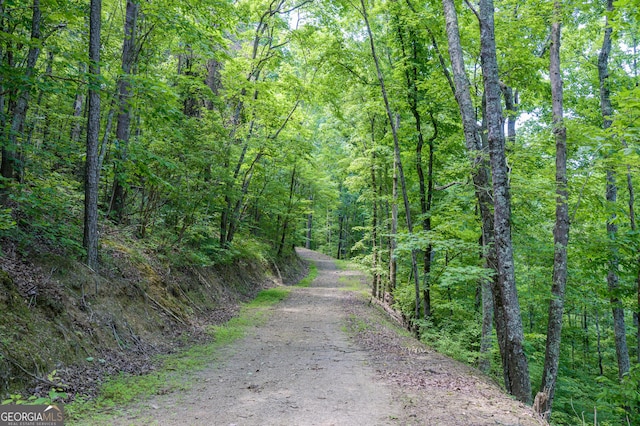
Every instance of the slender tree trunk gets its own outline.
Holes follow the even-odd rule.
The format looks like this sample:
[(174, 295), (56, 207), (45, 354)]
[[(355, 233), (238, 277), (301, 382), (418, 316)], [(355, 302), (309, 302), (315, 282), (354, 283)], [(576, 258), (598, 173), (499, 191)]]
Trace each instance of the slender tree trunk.
[[(75, 144), (80, 140), (82, 129), (82, 124), (81, 119), (83, 111), (84, 100), (85, 96), (79, 88), (74, 101), (73, 106), (73, 118), (70, 136), (71, 141)], [(85, 71), (85, 65), (81, 63), (80, 67), (80, 71), (83, 75)]]
[(295, 192), (296, 180), (296, 165), (295, 163), (291, 174), (290, 185), (290, 189), (289, 198), (287, 206), (287, 210), (283, 221), (282, 232), (280, 243), (278, 248), (277, 257), (281, 257), (284, 251), (289, 222), (292, 208), (293, 204), (293, 197)]
[[(437, 127), (432, 113), (431, 117), (434, 128), (434, 134), (428, 141), (429, 150), (428, 155), (427, 178), (425, 182), (422, 154), (424, 146), (424, 137), (422, 129), (422, 120), (418, 108), (418, 88), (416, 83), (418, 79), (418, 45), (414, 32), (409, 30), (409, 42), (412, 54), (412, 60), (411, 65), (405, 65), (405, 78), (407, 85), (407, 98), (409, 107), (414, 118), (417, 138), (416, 149), (416, 169), (418, 176), (423, 231), (427, 233), (431, 232), (431, 218), (430, 214), (433, 196), (433, 170), (434, 148), (433, 144), (437, 136)], [(431, 269), (431, 261), (433, 248), (430, 242), (422, 253), (423, 261), (423, 298), (424, 302), (423, 309), (423, 315), (426, 319), (431, 317), (430, 277)], [(402, 29), (398, 23), (397, 31), (402, 50), (403, 57), (407, 57), (405, 41)]]
[[(434, 137), (428, 141), (428, 148), (429, 146), (426, 186), (422, 160), (422, 152), (424, 145), (424, 139), (422, 131), (421, 118), (417, 108), (417, 95), (413, 94), (410, 98), (410, 106), (415, 122), (418, 141), (416, 145), (416, 170), (418, 175), (420, 199), (421, 213), (423, 217), (422, 223), (423, 231), (427, 233), (431, 232), (431, 218), (430, 213), (433, 195), (433, 160), (434, 155), (433, 144), (437, 130), (434, 123)], [(425, 318), (431, 318), (430, 276), (431, 270), (431, 260), (433, 248), (431, 243), (429, 243), (423, 253), (423, 275), (424, 285), (423, 292), (424, 306), (423, 313)], [(409, 88), (409, 92), (417, 90), (414, 81), (413, 88)]]
[[(211, 89), (212, 93), (217, 97), (221, 88), (221, 79), (220, 72), (222, 68), (222, 64), (218, 61), (214, 59), (210, 59), (207, 63), (206, 67), (207, 69), (207, 76), (205, 80), (206, 85)], [(205, 107), (209, 110), (214, 110), (214, 102), (210, 99), (205, 99)]]
[(515, 126), (517, 118), (518, 106), (518, 91), (514, 91), (512, 87), (504, 85), (501, 86), (504, 97), (505, 103), (505, 109), (507, 113), (506, 119), (507, 123), (507, 141), (511, 143), (515, 142), (516, 134), (516, 130)]
[[(616, 214), (612, 213), (607, 222), (607, 233), (610, 239), (610, 251), (609, 270), (607, 276), (607, 281), (614, 322), (614, 331), (619, 377), (629, 372), (630, 366), (629, 354), (627, 345), (623, 306), (617, 295), (619, 284), (618, 270), (619, 266), (619, 256), (615, 241), (618, 228), (615, 222)], [(598, 71), (600, 90), (600, 103), (603, 120), (603, 129), (608, 130), (612, 123), (611, 117), (613, 113), (610, 97), (608, 63), (611, 47), (611, 36), (612, 30), (607, 18), (602, 48), (598, 60)], [(606, 172), (606, 199), (609, 207), (615, 206), (617, 199), (617, 192), (616, 173), (612, 166), (608, 166)], [(613, 0), (605, 0), (607, 12), (613, 11)]]
[(478, 365), (478, 368), (485, 373), (489, 373), (491, 366), (490, 357), (492, 341), (493, 303), (493, 298), (491, 288), (491, 282), (488, 280), (482, 280), (481, 285), (481, 294), (483, 314), (482, 321), (482, 330), (480, 346), (480, 357)]
[(597, 342), (598, 363), (599, 371), (599, 375), (603, 377), (603, 358), (601, 342), (601, 336), (599, 318), (599, 312), (596, 308), (595, 317), (595, 323)]
[(372, 269), (373, 273), (372, 292), (372, 297), (378, 297), (381, 291), (380, 286), (380, 275), (378, 271), (379, 265), (378, 260), (379, 262), (378, 229), (378, 195), (376, 177), (376, 156), (375, 133), (375, 117), (372, 117), (370, 121), (371, 127), (371, 140), (372, 144), (371, 149), (371, 162), (370, 167), (372, 198), (372, 221), (371, 225), (372, 241)]
[[(636, 278), (636, 286), (637, 300), (636, 311), (634, 314), (636, 325), (636, 338), (637, 345), (636, 349), (637, 353), (636, 363), (640, 363), (640, 252), (637, 260), (638, 272)], [(633, 232), (637, 231), (635, 208), (635, 193), (632, 178), (631, 165), (627, 164), (627, 187), (629, 195), (629, 215), (631, 228)], [(633, 50), (633, 73), (636, 86), (638, 85), (637, 58), (637, 41), (634, 35), (632, 42)], [(623, 141), (624, 148), (628, 148), (626, 141)]]
[[(500, 351), (503, 362), (503, 373), (507, 389), (509, 389), (508, 370), (506, 366), (506, 330), (501, 293), (494, 240), (493, 198), (491, 187), (491, 181), (487, 157), (477, 123), (474, 105), (470, 93), (470, 84), (466, 74), (461, 44), (456, 10), (453, 0), (443, 0), (443, 8), (445, 16), (449, 48), (449, 54), (452, 66), (453, 82), (447, 77), (454, 90), (455, 95), (461, 115), (466, 147), (471, 165), (471, 173), (481, 218), (482, 237), (486, 267), (492, 270), (491, 288), (493, 299), (493, 313), (484, 311), (483, 318), (491, 318), (495, 321), (496, 331)], [(492, 304), (484, 304), (482, 308), (490, 308)], [(490, 336), (484, 336), (485, 341), (490, 341)]]
[(100, 118), (100, 101), (99, 84), (100, 68), (99, 64), (100, 54), (101, 0), (91, 0), (90, 13), (89, 68), (89, 84), (88, 107), (86, 164), (85, 169), (85, 188), (84, 235), (83, 244), (87, 252), (87, 265), (95, 271), (98, 266), (98, 246), (99, 242), (98, 231), (98, 186), (99, 182), (98, 153)]
[[(371, 52), (375, 64), (387, 115), (391, 126), (394, 143), (394, 161), (400, 182), (402, 191), (405, 210), (405, 218), (409, 235), (413, 235), (413, 230), (410, 207), (400, 153), (399, 141), (397, 129), (399, 119), (393, 115), (389, 102), (383, 76), (376, 51), (373, 36), (369, 22), (364, 0), (361, 0), (362, 13), (365, 23), (370, 43)], [(420, 290), (417, 263), (416, 250), (412, 248), (412, 271), (414, 283), (416, 299), (415, 314), (416, 319), (420, 318)]]
[(545, 358), (540, 391), (546, 396), (539, 399), (545, 401), (539, 408), (542, 416), (548, 421), (551, 413), (555, 392), (558, 370), (567, 273), (567, 249), (569, 237), (569, 224), (567, 180), (566, 167), (567, 160), (566, 137), (566, 128), (563, 121), (563, 90), (560, 61), (561, 24), (562, 20), (562, 5), (561, 0), (555, 0), (554, 5), (554, 16), (551, 28), (550, 63), (550, 74), (552, 97), (553, 123), (556, 142), (556, 222), (554, 230), (554, 255), (553, 284), (551, 289)]
[[(637, 363), (640, 363), (640, 256), (638, 256), (638, 271), (636, 279), (637, 309), (635, 314), (637, 321), (636, 338), (637, 336)], [(634, 198), (634, 190), (630, 166), (627, 166), (627, 182), (629, 194), (629, 211), (631, 227), (634, 232), (637, 230), (635, 219)]]
[[(307, 216), (306, 238), (305, 244), (305, 248), (307, 249), (311, 249), (312, 247), (311, 240), (312, 242), (312, 234), (313, 216), (313, 212), (309, 212)], [(310, 195), (309, 198), (310, 204), (314, 203), (313, 202), (313, 195)]]
[[(116, 128), (116, 142), (119, 146), (119, 165), (126, 160), (130, 136), (131, 110), (131, 87), (130, 76), (136, 56), (136, 30), (139, 8), (139, 2), (132, 0), (127, 0), (122, 52), (121, 75), (118, 81), (118, 112)], [(125, 173), (122, 166), (116, 166), (114, 179), (113, 194), (110, 207), (111, 217), (118, 223), (122, 222), (126, 197), (126, 192), (124, 183)]]
[[(51, 120), (46, 111), (42, 111), (42, 102), (46, 92), (44, 88), (40, 88), (38, 91), (38, 95), (36, 103), (36, 115), (43, 117), (35, 120), (33, 125), (31, 126), (29, 138), (29, 143), (31, 143), (32, 135), (38, 127), (41, 127), (41, 138), (44, 143), (52, 138), (49, 137), (51, 129)], [(47, 54), (46, 71), (45, 69), (44, 79), (51, 79), (53, 74), (53, 67), (55, 56), (53, 51), (49, 51)], [(38, 126), (35, 124), (39, 120), (42, 124)]]
[[(234, 222), (233, 206), (235, 201), (232, 194), (237, 181), (240, 169), (243, 165), (249, 142), (252, 136), (253, 131), (254, 121), (252, 120), (249, 126), (248, 134), (243, 143), (242, 150), (234, 171), (234, 175), (233, 179), (227, 182), (225, 190), (225, 202), (220, 219), (220, 246), (224, 248), (228, 248), (231, 242), (237, 226)], [(268, 19), (278, 13), (280, 9), (284, 4), (284, 0), (277, 0), (270, 3), (268, 10), (262, 14), (255, 31), (251, 59), (253, 62), (257, 59), (260, 45), (265, 32), (269, 27)], [(231, 165), (230, 155), (231, 151), (231, 144), (236, 142), (236, 135), (241, 123), (241, 116), (245, 105), (243, 99), (247, 92), (247, 90), (244, 86), (240, 92), (240, 99), (235, 107), (234, 113), (231, 122), (231, 130), (228, 138), (228, 142), (225, 147), (226, 155), (224, 166), (227, 170)], [(261, 60), (258, 66), (253, 67), (245, 79), (249, 82), (254, 82), (259, 80), (261, 71), (261, 67), (266, 62)], [(258, 90), (255, 90), (253, 96), (254, 102), (258, 97)], [(215, 67), (209, 67), (210, 74), (215, 74)]]
[(397, 164), (394, 156), (392, 180), (392, 193), (391, 214), (389, 250), (389, 287), (388, 291), (391, 295), (395, 290), (397, 286), (397, 260), (396, 256), (397, 242), (398, 212), (398, 185)]
[[(24, 73), (24, 80), (26, 83), (18, 91), (18, 95), (13, 112), (7, 143), (2, 152), (2, 161), (0, 167), (0, 173), (4, 179), (14, 180), (20, 176), (22, 167), (21, 161), (18, 155), (19, 141), (19, 135), (22, 134), (29, 104), (30, 94), (31, 88), (34, 83), (30, 80), (34, 77), (36, 63), (40, 53), (41, 25), (42, 18), (39, 0), (33, 0), (32, 25), (30, 39), (30, 46), (28, 51)], [(6, 202), (6, 194), (3, 189), (0, 195), (3, 203)]]
[(344, 215), (340, 214), (338, 216), (339, 229), (338, 234), (338, 243), (336, 253), (336, 259), (339, 259), (338, 260), (342, 259), (343, 243), (343, 238), (344, 220)]
[(481, 59), (487, 106), (488, 141), (489, 145), (494, 197), (494, 235), (497, 252), (498, 268), (506, 329), (506, 361), (509, 383), (508, 390), (519, 400), (526, 403), (531, 402), (531, 389), (528, 365), (523, 346), (524, 336), (516, 287), (510, 222), (511, 218), (510, 192), (505, 153), (505, 139), (503, 129), (501, 98), (494, 30), (494, 11), (493, 0), (481, 0), (479, 13), (481, 48)]
[[(435, 151), (434, 144), (437, 134), (437, 125), (432, 115), (432, 121), (434, 128), (434, 134), (428, 141), (429, 152), (428, 153), (427, 178), (426, 203), (422, 207), (422, 194), (421, 199), (422, 214), (424, 215), (423, 224), (423, 230), (428, 233), (432, 230), (431, 212), (433, 201), (433, 171)], [(429, 242), (426, 249), (423, 254), (424, 266), (423, 270), (424, 278), (424, 287), (423, 292), (424, 304), (424, 314), (425, 318), (430, 318), (432, 314), (431, 305), (431, 296), (430, 292), (431, 284), (431, 272), (433, 252), (433, 245)], [(421, 191), (424, 192), (424, 182), (421, 183)]]
[(245, 198), (248, 192), (253, 175), (255, 165), (259, 162), (263, 155), (263, 151), (257, 153), (243, 177), (243, 182), (239, 196), (235, 203), (235, 206), (230, 213), (226, 238), (226, 243), (228, 244), (232, 242), (235, 236), (236, 231), (238, 230), (242, 219), (242, 215), (246, 207)]

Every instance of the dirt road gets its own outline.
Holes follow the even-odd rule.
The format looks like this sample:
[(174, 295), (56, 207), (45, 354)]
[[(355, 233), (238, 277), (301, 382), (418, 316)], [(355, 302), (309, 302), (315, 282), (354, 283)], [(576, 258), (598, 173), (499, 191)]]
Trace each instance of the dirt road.
[(316, 263), (319, 275), (309, 288), (293, 288), (289, 298), (272, 308), (267, 322), (250, 330), (245, 337), (216, 354), (217, 363), (188, 379), (195, 384), (185, 392), (156, 396), (126, 410), (123, 416), (108, 420), (113, 425), (223, 425), (438, 425), (507, 424), (538, 425), (529, 410), (506, 397), (493, 385), (468, 368), (429, 351), (409, 337), (401, 335), (363, 298), (343, 289), (344, 283), (340, 278), (350, 272), (337, 270), (331, 258), (303, 249), (301, 255)]

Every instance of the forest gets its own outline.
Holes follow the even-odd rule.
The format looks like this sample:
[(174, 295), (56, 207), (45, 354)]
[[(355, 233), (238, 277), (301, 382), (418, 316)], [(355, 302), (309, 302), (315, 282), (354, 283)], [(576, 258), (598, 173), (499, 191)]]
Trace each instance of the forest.
[(99, 271), (112, 234), (118, 234), (141, 243), (172, 265), (218, 265), (246, 256), (283, 257), (299, 245), (360, 264), (371, 276), (371, 296), (401, 312), (416, 337), (439, 351), (475, 366), (498, 381), (516, 399), (530, 404), (553, 424), (640, 424), (640, 246), (634, 189), (640, 185), (640, 107), (639, 68), (640, 8), (635, 0), (463, 0), (0, 0), (0, 241), (0, 258), (13, 246), (25, 258), (37, 247), (82, 260), (92, 271)]

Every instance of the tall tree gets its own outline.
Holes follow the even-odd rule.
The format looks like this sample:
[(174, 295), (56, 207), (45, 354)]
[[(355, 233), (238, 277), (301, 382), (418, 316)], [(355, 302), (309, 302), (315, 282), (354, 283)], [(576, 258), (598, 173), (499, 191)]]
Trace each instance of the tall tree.
[[(0, 172), (3, 178), (11, 180), (19, 179), (22, 174), (23, 161), (18, 154), (19, 141), (22, 135), (29, 105), (29, 101), (32, 88), (36, 65), (41, 49), (41, 32), (42, 16), (39, 0), (34, 0), (32, 6), (31, 32), (29, 46), (24, 73), (24, 84), (18, 89), (18, 96), (13, 109), (13, 115), (6, 144), (2, 148), (2, 162), (0, 166)], [(1, 195), (5, 197), (6, 193)]]
[(126, 9), (122, 50), (121, 71), (117, 84), (118, 100), (118, 111), (116, 129), (116, 140), (118, 147), (118, 163), (115, 174), (110, 209), (111, 217), (117, 222), (121, 222), (123, 218), (124, 208), (126, 198), (125, 183), (125, 173), (123, 169), (123, 164), (126, 160), (130, 136), (131, 116), (131, 84), (130, 77), (136, 56), (136, 31), (139, 9), (139, 1), (127, 0)]
[[(629, 354), (626, 339), (626, 333), (623, 306), (618, 294), (619, 288), (619, 255), (617, 247), (616, 236), (618, 230), (615, 213), (611, 213), (607, 221), (606, 226), (610, 247), (607, 281), (614, 324), (614, 331), (619, 377), (629, 372), (630, 366)], [(610, 96), (610, 86), (608, 63), (612, 45), (612, 28), (609, 22), (610, 17), (606, 16), (603, 43), (598, 59), (598, 68), (600, 103), (602, 118), (602, 126), (605, 131), (611, 127), (613, 111)], [(613, 210), (617, 200), (617, 193), (616, 172), (613, 164), (609, 163), (606, 170), (606, 200), (609, 207)], [(614, 9), (613, 0), (606, 0), (606, 12), (611, 13)]]
[[(418, 67), (419, 60), (418, 55), (418, 49), (419, 43), (413, 30), (409, 29), (407, 37), (404, 33), (404, 30), (398, 21), (397, 32), (403, 58), (407, 59), (409, 63), (404, 65), (404, 71), (409, 109), (414, 119), (417, 138), (416, 149), (416, 169), (418, 177), (421, 215), (422, 215), (422, 229), (428, 234), (432, 229), (431, 211), (433, 200), (433, 190), (434, 143), (437, 137), (437, 125), (432, 112), (430, 112), (431, 121), (433, 126), (433, 134), (427, 141), (428, 150), (427, 159), (427, 177), (425, 183), (425, 175), (423, 165), (423, 150), (425, 143), (421, 114), (419, 110)], [(422, 254), (423, 260), (423, 313), (425, 318), (431, 318), (431, 305), (430, 286), (433, 246), (430, 241)], [(411, 51), (410, 56), (407, 52), (408, 47)]]
[(501, 100), (501, 93), (496, 50), (493, 0), (480, 0), (478, 16), (480, 25), (481, 60), (486, 101), (486, 115), (494, 200), (494, 233), (497, 256), (498, 269), (506, 330), (506, 363), (508, 374), (508, 390), (517, 398), (527, 404), (531, 399), (531, 389), (528, 365), (523, 345), (524, 336), (515, 279), (515, 269), (511, 233), (511, 200), (505, 149)]
[[(81, 118), (83, 111), (83, 106), (85, 95), (82, 88), (79, 87), (76, 94), (73, 104), (73, 118), (74, 118), (70, 133), (70, 138), (73, 143), (77, 143), (80, 139), (82, 128), (82, 123)], [(79, 68), (79, 73), (83, 75), (86, 71), (85, 64), (81, 64)]]
[[(494, 238), (493, 198), (488, 160), (479, 130), (476, 114), (470, 91), (470, 83), (466, 73), (461, 42), (456, 9), (453, 0), (443, 0), (443, 5), (453, 78), (452, 86), (461, 116), (466, 147), (471, 167), (471, 172), (482, 223), (482, 243), (486, 267), (493, 271), (493, 277), (491, 283), (491, 290), (495, 315), (490, 312), (491, 306), (487, 297), (483, 297), (484, 324), (489, 323), (493, 315), (495, 321), (499, 347), (503, 361), (503, 372), (505, 383), (509, 388), (506, 345), (506, 329), (504, 319), (502, 296), (498, 271)], [(482, 340), (486, 343), (490, 338), (490, 334), (484, 334)], [(483, 326), (485, 333), (490, 333), (490, 328)], [(484, 285), (485, 293), (488, 287)]]
[[(391, 127), (394, 145), (394, 166), (400, 181), (404, 204), (407, 229), (410, 236), (413, 234), (413, 227), (405, 177), (403, 170), (399, 143), (398, 130), (399, 116), (394, 117), (388, 98), (384, 80), (377, 53), (376, 53), (374, 40), (365, 3), (361, 0), (362, 14), (367, 31), (372, 56), (375, 65), (387, 116)], [(420, 318), (420, 288), (417, 264), (417, 258), (416, 249), (411, 250), (412, 271), (415, 293), (415, 319)]]
[(99, 242), (98, 231), (98, 186), (99, 182), (98, 153), (100, 118), (100, 47), (101, 25), (101, 0), (91, 0), (90, 7), (89, 59), (89, 83), (88, 106), (87, 138), (85, 176), (84, 236), (83, 243), (87, 253), (87, 265), (95, 271), (98, 266), (98, 246)]
[(554, 5), (553, 21), (551, 26), (550, 65), (550, 76), (552, 97), (553, 127), (556, 144), (556, 222), (554, 230), (554, 258), (553, 281), (550, 300), (545, 357), (540, 391), (544, 393), (544, 403), (539, 408), (543, 417), (549, 420), (555, 393), (560, 354), (560, 348), (567, 277), (567, 249), (569, 237), (569, 224), (567, 180), (567, 152), (566, 141), (567, 135), (563, 115), (563, 91), (560, 58), (561, 30), (562, 22), (562, 4), (560, 0), (555, 0)]

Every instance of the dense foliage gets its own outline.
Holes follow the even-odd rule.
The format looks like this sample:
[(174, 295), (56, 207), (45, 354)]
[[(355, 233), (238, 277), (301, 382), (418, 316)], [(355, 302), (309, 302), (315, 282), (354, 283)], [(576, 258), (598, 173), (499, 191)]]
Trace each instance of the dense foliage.
[[(0, 118), (2, 153), (0, 235), (27, 254), (35, 241), (84, 257), (82, 220), (87, 130), (87, 92), (97, 88), (101, 98), (98, 157), (99, 233), (126, 232), (177, 263), (206, 264), (228, 261), (244, 251), (281, 255), (299, 244), (342, 258), (356, 259), (371, 271), (373, 293), (406, 314), (423, 340), (442, 351), (470, 363), (490, 366), (490, 374), (502, 377), (500, 353), (495, 341), (482, 351), (483, 287), (494, 275), (485, 263), (487, 246), (482, 243), (482, 222), (453, 79), (442, 3), (422, 0), (336, 1), (250, 0), (103, 1), (99, 81), (92, 85), (89, 63), (89, 1), (71, 0), (21, 2), (0, 0)], [(640, 422), (638, 300), (640, 246), (634, 206), (640, 163), (638, 65), (639, 15), (634, 1), (562, 2), (524, 1), (495, 1), (495, 32), (503, 109), (516, 281), (533, 393), (540, 389), (554, 261), (554, 213), (556, 206), (555, 143), (549, 68), (550, 31), (555, 18), (562, 23), (560, 59), (564, 89), (569, 220), (568, 267), (558, 378), (552, 421), (558, 424)], [(485, 105), (477, 4), (457, 2), (461, 44), (479, 134), (486, 136)], [(632, 367), (627, 374), (618, 368), (612, 307), (621, 306)], [(612, 29), (606, 81), (602, 74), (603, 39), (607, 28)], [(602, 114), (602, 80), (610, 92), (611, 114)], [(403, 189), (394, 180), (401, 163), (409, 212), (402, 203)], [(614, 272), (618, 285), (607, 284)], [(400, 154), (394, 156), (394, 135)], [(618, 193), (612, 198), (612, 177)], [(380, 86), (386, 87), (387, 106)]]

